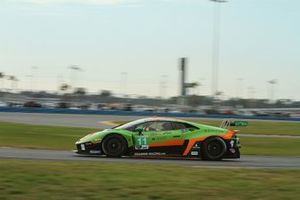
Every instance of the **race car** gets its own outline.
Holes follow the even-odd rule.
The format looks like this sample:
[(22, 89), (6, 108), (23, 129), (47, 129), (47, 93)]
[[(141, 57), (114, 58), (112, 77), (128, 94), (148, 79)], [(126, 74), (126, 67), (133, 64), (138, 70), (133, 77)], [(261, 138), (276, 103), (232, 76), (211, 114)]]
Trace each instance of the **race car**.
[(216, 127), (177, 119), (157, 117), (151, 117), (137, 120), (116, 126), (116, 127), (87, 135), (76, 142), (76, 148), (75, 152), (79, 154), (96, 154), (105, 155), (108, 157), (135, 156), (161, 156), (184, 157), (197, 157), (206, 160), (220, 160), (224, 158), (240, 158), (240, 143), (235, 130), (226, 129), (230, 126), (246, 126), (248, 122), (240, 121), (224, 121), (220, 127)]

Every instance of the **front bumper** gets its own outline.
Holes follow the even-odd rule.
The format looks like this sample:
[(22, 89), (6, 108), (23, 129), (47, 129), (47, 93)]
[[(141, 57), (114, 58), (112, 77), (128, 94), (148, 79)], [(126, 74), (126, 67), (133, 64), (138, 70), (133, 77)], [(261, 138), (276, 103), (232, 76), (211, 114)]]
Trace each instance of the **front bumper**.
[(75, 153), (80, 154), (100, 154), (102, 153), (101, 148), (101, 143), (96, 143), (86, 142), (84, 143), (76, 143), (76, 150), (72, 151)]

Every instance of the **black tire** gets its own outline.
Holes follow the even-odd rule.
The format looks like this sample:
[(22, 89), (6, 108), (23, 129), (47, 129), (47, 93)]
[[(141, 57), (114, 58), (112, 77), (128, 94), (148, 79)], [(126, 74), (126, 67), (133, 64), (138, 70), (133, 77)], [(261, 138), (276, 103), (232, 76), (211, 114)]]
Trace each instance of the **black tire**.
[(220, 160), (222, 159), (227, 150), (227, 148), (226, 144), (224, 140), (218, 137), (212, 137), (207, 139), (202, 143), (202, 145), (201, 152), (203, 161), (204, 160), (214, 160), (212, 161)]
[(110, 135), (106, 137), (102, 143), (102, 149), (105, 155), (106, 155), (109, 157), (119, 157), (123, 155), (127, 152), (127, 141), (122, 136), (118, 135)]

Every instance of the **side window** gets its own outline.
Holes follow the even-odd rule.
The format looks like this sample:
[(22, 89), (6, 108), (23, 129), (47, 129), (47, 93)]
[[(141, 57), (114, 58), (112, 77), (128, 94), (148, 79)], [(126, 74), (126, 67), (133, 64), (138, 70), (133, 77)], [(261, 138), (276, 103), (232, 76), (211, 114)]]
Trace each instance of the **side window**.
[(173, 130), (177, 130), (186, 129), (186, 126), (184, 124), (176, 122), (174, 122), (172, 123), (173, 129)]
[(146, 130), (153, 131), (165, 131), (172, 130), (172, 126), (170, 122), (169, 122), (157, 121), (159, 122), (154, 122), (146, 128)]
[(187, 129), (192, 130), (198, 129), (198, 128), (188, 124), (184, 123), (177, 122), (161, 121), (154, 121), (150, 122), (147, 122), (139, 124), (133, 127), (131, 131), (133, 131), (137, 129), (144, 129), (142, 130), (146, 132), (149, 131), (162, 131), (179, 130), (183, 130)]
[(160, 130), (161, 131), (166, 131), (173, 130), (172, 123), (170, 122), (160, 122), (160, 128), (159, 126)]
[(141, 128), (145, 131), (166, 131), (173, 130), (173, 126), (172, 126), (171, 122), (168, 122), (159, 121), (155, 122), (149, 122), (141, 124), (135, 127), (137, 128), (134, 129)]
[(149, 125), (145, 127), (145, 129), (143, 130), (148, 131), (157, 131), (157, 125), (158, 127), (157, 122), (151, 122), (153, 123), (149, 123)]
[(152, 127), (156, 124), (153, 122), (148, 122), (144, 123), (141, 124), (137, 125), (136, 125), (134, 129), (136, 130), (137, 129), (143, 129), (145, 131), (151, 131), (156, 130)]
[(188, 129), (192, 131), (193, 130), (199, 129), (198, 128), (192, 125), (184, 123), (177, 122), (173, 122), (172, 125), (173, 126), (173, 130), (179, 130)]

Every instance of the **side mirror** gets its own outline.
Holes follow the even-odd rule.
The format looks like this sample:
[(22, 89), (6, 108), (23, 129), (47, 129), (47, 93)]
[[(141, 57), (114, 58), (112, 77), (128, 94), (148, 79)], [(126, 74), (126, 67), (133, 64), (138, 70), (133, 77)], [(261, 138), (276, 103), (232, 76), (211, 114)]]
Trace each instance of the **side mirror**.
[(144, 128), (139, 128), (135, 129), (135, 132), (138, 132), (139, 135), (142, 135), (143, 129)]

